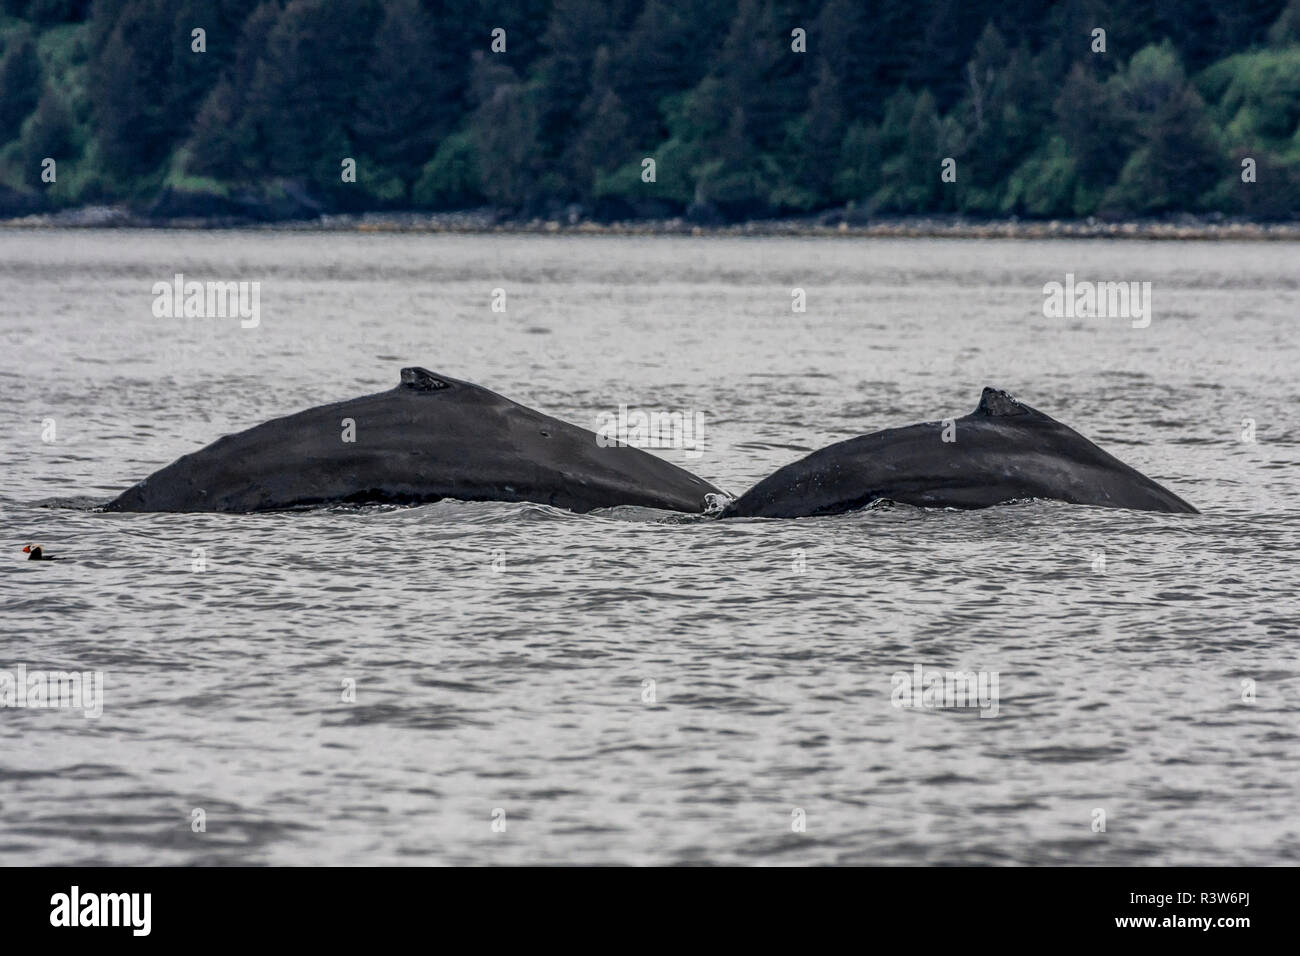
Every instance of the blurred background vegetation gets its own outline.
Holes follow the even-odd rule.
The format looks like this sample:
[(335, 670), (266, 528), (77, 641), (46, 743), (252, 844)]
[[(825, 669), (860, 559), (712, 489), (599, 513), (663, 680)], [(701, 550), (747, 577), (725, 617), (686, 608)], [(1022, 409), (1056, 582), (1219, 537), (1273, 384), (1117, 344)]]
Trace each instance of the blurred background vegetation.
[[(519, 215), (740, 219), (848, 208), (862, 215), (948, 213), (996, 217), (1135, 217), (1187, 211), (1267, 219), (1300, 216), (1300, 0), (1069, 0), (1052, 4), (1014, 0), (825, 0), (806, 4), (767, 0), (139, 0), (2, 0), (0, 23), (0, 207), (18, 210), (125, 200), (165, 215), (243, 213), (272, 218), (315, 210), (454, 209), (488, 205)], [(957, 160), (957, 182), (940, 182), (942, 158)], [(41, 182), (42, 158), (57, 159), (57, 182)], [(341, 158), (357, 161), (357, 182), (341, 182)], [(489, 51), (495, 27), (506, 29), (506, 53)], [(1241, 161), (1256, 162), (1258, 183), (1242, 183)], [(206, 53), (191, 52), (193, 28), (206, 30)], [(794, 28), (806, 30), (807, 53), (791, 51)], [(644, 157), (656, 160), (656, 182), (641, 181)], [(1106, 53), (1091, 50), (1096, 27), (1106, 29)]]

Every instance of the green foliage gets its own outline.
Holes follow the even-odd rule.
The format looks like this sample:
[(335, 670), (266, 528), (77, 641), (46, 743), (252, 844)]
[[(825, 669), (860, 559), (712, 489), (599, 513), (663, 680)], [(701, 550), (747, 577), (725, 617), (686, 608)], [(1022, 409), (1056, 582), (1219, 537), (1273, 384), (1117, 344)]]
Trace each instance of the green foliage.
[(1300, 44), (1300, 0), (1291, 0), (1269, 30), (1268, 37), (1270, 44), (1280, 47)]
[[(1300, 217), (1300, 166), (1293, 161), (1287, 162), (1275, 154), (1255, 150), (1249, 158), (1255, 163), (1256, 183), (1246, 183), (1237, 175), (1224, 177), (1204, 199), (1208, 206), (1225, 211), (1241, 213), (1257, 219), (1284, 219)], [(1246, 155), (1239, 151), (1234, 154), (1235, 168), (1241, 171)]]
[(1103, 83), (1082, 64), (1076, 63), (1068, 75), (1054, 106), (1056, 128), (1063, 141), (1065, 149), (1074, 159), (1075, 168), (1082, 184), (1095, 190), (1114, 182), (1137, 141), (1137, 116), (1121, 102), (1121, 84), (1117, 82)]
[(369, 40), (381, 9), (369, 0), (290, 0), (271, 30), (253, 75), (246, 105), (247, 117), (264, 138), (267, 169), (276, 175), (314, 180), (323, 189), (338, 189), (341, 159), (355, 156), (353, 130), (360, 119), (358, 78), (365, 76), (370, 54)]
[(482, 202), (483, 195), (476, 151), (470, 136), (465, 133), (456, 133), (443, 140), (434, 156), (424, 167), (413, 191), (414, 202), (421, 207), (440, 209), (469, 207)]
[[(623, 163), (632, 160), (637, 151), (636, 133), (630, 121), (627, 109), (616, 91), (611, 70), (611, 54), (606, 46), (598, 48), (593, 64), (590, 90), (578, 109), (576, 127), (562, 153), (561, 162), (566, 173), (567, 193), (582, 197), (593, 195), (597, 179)], [(654, 144), (647, 143), (642, 146), (643, 153)]]
[(823, 61), (818, 81), (811, 91), (806, 111), (790, 125), (790, 144), (788, 148), (792, 166), (781, 206), (797, 209), (814, 208), (836, 193), (835, 177), (838, 170), (841, 148), (846, 135), (846, 115), (839, 83), (829, 64)]
[(271, 117), (269, 110), (255, 99), (254, 88), (266, 60), (268, 37), (278, 21), (280, 9), (275, 3), (267, 2), (257, 7), (245, 20), (232, 62), (199, 107), (185, 151), (188, 170), (195, 174), (236, 182), (255, 181), (268, 175), (266, 156), (269, 146), (264, 127)]
[(73, 123), (69, 112), (60, 95), (48, 87), (41, 98), (35, 111), (23, 125), (20, 140), (19, 160), (23, 171), (22, 178), (32, 184), (39, 184), (43, 159), (47, 157), (67, 166), (74, 157), (75, 140)]
[[(935, 208), (940, 197), (940, 164), (944, 156), (941, 147), (943, 129), (937, 109), (936, 100), (927, 89), (914, 98), (905, 90), (900, 92), (896, 103), (887, 106), (881, 133), (887, 151), (881, 167), (881, 186), (871, 199), (871, 206), (880, 211), (906, 213), (925, 211)], [(908, 103), (912, 106), (904, 119), (904, 114)]]
[(1279, 146), (1295, 133), (1300, 122), (1300, 45), (1276, 50), (1265, 50), (1232, 56), (1208, 68), (1200, 78), (1200, 89), (1218, 103), (1216, 114), (1233, 143), (1248, 147), (1262, 143)]
[(480, 59), (476, 65), (473, 87), (480, 102), (469, 122), (469, 136), (476, 154), (481, 192), (489, 202), (511, 209), (520, 209), (534, 193), (540, 171), (539, 154), (539, 108), (534, 93), (519, 80), (511, 68), (488, 59)]
[[(869, 214), (949, 213), (1045, 217), (1218, 211), (1268, 217), (1293, 214), (1300, 177), (1300, 0), (1213, 4), (1197, 0), (1074, 0), (1052, 5), (986, 0), (940, 3), (759, 0), (224, 0), (0, 0), (0, 180), (33, 189), (33, 156), (58, 158), (59, 182), (45, 193), (60, 200), (148, 199), (160, 188), (215, 196), (304, 194), (328, 208), (454, 208), (486, 203), (532, 215), (572, 201), (608, 213), (745, 217), (814, 212), (848, 203)], [(1090, 30), (1107, 28), (1108, 51), (1092, 53)], [(340, 161), (357, 159), (357, 182), (341, 182)], [(507, 52), (489, 50), (494, 27), (507, 29)], [(1241, 182), (1241, 160), (1255, 162), (1258, 182)], [(191, 49), (193, 28), (206, 29), (206, 53)], [(956, 182), (939, 178), (946, 158), (955, 160)], [(656, 160), (655, 182), (641, 179), (646, 157)], [(804, 30), (805, 51), (792, 48), (794, 28)]]
[(393, 202), (402, 199), (441, 140), (451, 131), (455, 117), (447, 115), (446, 106), (454, 85), (447, 55), (439, 41), (431, 20), (415, 0), (396, 0), (388, 6), (371, 46), (356, 108), (355, 138), (366, 146), (376, 163), (387, 171), (389, 184), (382, 195)]
[(659, 199), (662, 195), (658, 188), (658, 183), (647, 183), (643, 181), (643, 167), (640, 161), (626, 163), (614, 170), (598, 174), (593, 187), (593, 197), (598, 200), (603, 199), (615, 199), (632, 206), (650, 199)]
[(41, 89), (41, 71), (35, 39), (30, 29), (24, 26), (7, 34), (0, 57), (0, 144), (9, 142), (18, 135), (22, 122), (37, 106)]
[(1001, 212), (1038, 217), (1066, 217), (1077, 215), (1075, 201), (1079, 186), (1079, 177), (1075, 157), (1070, 153), (1063, 136), (1057, 135), (1051, 138), (1045, 147), (1032, 154), (1009, 178)]
[(1102, 211), (1114, 214), (1156, 213), (1205, 207), (1202, 197), (1229, 168), (1219, 132), (1213, 125), (1203, 99), (1187, 81), (1176, 53), (1168, 43), (1147, 47), (1134, 56), (1126, 74), (1114, 78), (1122, 98), (1138, 117), (1139, 143), (1121, 171), (1119, 179), (1103, 198)]

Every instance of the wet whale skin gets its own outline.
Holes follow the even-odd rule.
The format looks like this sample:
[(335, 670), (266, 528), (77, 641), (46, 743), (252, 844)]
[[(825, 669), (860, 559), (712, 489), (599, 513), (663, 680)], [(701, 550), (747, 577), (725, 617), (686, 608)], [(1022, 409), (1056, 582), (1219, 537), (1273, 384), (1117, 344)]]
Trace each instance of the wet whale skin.
[[(339, 502), (423, 503), (443, 499), (538, 502), (578, 512), (626, 504), (700, 514), (719, 489), (679, 467), (631, 446), (600, 447), (594, 433), (530, 409), (483, 388), (418, 368), (403, 369), (401, 384), (388, 391), (310, 409), (227, 436), (159, 470), (109, 502), (105, 510), (127, 512), (251, 512), (292, 509)], [(355, 441), (344, 442), (344, 419), (352, 419)]]
[(881, 431), (828, 446), (776, 471), (729, 505), (722, 517), (798, 517), (844, 513), (883, 499), (924, 507), (979, 508), (1021, 499), (1042, 498), (1087, 505), (1164, 512), (1197, 513), (1195, 508), (1172, 492), (1115, 458), (1069, 427), (995, 389), (985, 387), (977, 410), (952, 422), (951, 441), (944, 441), (945, 422), (930, 422)]

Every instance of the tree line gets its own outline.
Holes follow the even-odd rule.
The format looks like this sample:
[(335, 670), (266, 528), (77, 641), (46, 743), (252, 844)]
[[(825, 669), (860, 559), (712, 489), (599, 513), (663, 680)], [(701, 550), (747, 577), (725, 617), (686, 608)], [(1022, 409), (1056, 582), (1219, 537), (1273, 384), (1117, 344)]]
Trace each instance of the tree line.
[[(299, 193), (326, 210), (455, 209), (489, 205), (520, 215), (551, 215), (571, 207), (604, 219), (687, 214), (722, 219), (808, 214), (849, 207), (865, 215), (938, 213), (1040, 217), (1130, 216), (1216, 212), (1264, 218), (1300, 216), (1300, 0), (1072, 0), (1051, 4), (1014, 0), (828, 0), (806, 3), (753, 0), (96, 0), (4, 0), (0, 28), (0, 184), (53, 205), (124, 200), (146, 202), (162, 193), (221, 198)], [(352, 159), (356, 181), (340, 171)]]

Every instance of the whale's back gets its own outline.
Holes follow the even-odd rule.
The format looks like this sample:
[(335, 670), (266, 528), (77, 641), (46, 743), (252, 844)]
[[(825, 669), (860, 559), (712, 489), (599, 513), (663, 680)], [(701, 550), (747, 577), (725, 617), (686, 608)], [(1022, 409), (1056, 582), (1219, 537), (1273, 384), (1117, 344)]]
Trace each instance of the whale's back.
[(106, 506), (109, 511), (250, 512), (307, 507), (333, 502), (422, 503), (441, 499), (535, 501), (578, 511), (626, 504), (699, 512), (716, 488), (670, 463), (633, 447), (599, 447), (594, 433), (530, 409), (483, 388), (418, 369), (404, 369), (400, 386), (388, 391), (312, 408), (224, 437), (150, 475)]
[(997, 390), (986, 388), (976, 411), (962, 418), (889, 429), (831, 445), (782, 468), (729, 504), (722, 517), (795, 517), (843, 513), (883, 499), (925, 507), (978, 508), (1020, 499), (1041, 498), (1091, 505), (1171, 512), (1196, 512), (1190, 504), (1108, 453), (1067, 426)]

